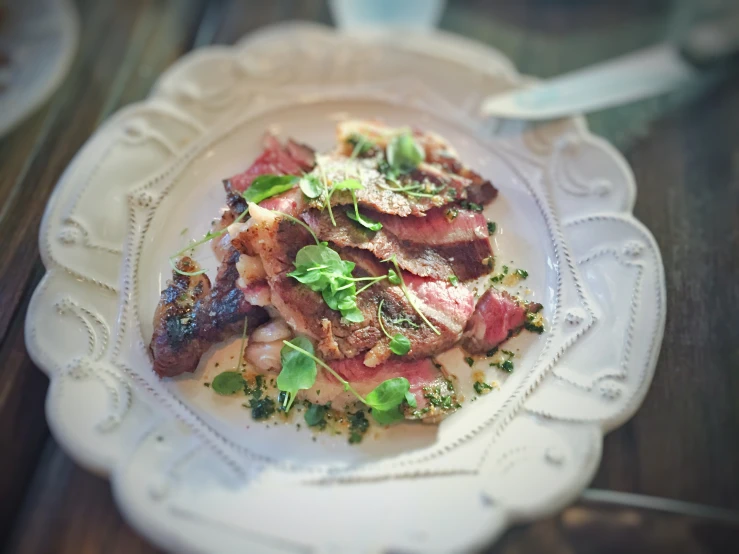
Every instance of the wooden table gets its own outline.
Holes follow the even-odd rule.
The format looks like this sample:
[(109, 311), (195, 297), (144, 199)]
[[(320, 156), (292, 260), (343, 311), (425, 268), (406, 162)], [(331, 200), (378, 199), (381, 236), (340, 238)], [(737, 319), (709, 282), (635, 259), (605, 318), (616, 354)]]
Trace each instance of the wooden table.
[[(71, 71), (54, 98), (0, 142), (0, 478), (0, 543), (10, 552), (150, 552), (155, 550), (124, 522), (114, 506), (107, 481), (77, 468), (50, 436), (43, 412), (47, 380), (29, 359), (24, 347), (23, 324), (29, 297), (44, 271), (37, 250), (37, 233), (44, 206), (60, 174), (98, 125), (115, 110), (146, 95), (158, 75), (185, 51), (210, 43), (232, 43), (248, 31), (278, 20), (305, 19), (330, 23), (328, 8), (322, 0), (255, 2), (236, 0), (110, 1), (78, 0), (83, 25), (80, 48)], [(659, 496), (729, 509), (739, 507), (739, 181), (739, 74), (735, 72), (716, 81), (703, 80), (667, 97), (603, 112), (590, 118), (591, 127), (614, 142), (628, 158), (640, 189), (635, 215), (653, 231), (662, 251), (667, 276), (668, 310), (665, 338), (654, 382), (642, 408), (632, 420), (606, 437), (601, 465), (593, 487)], [(601, 60), (664, 38), (678, 19), (666, 16), (671, 2), (569, 2), (468, 0), (449, 2), (441, 27), (494, 45), (515, 61), (521, 71), (544, 77)], [(557, 518), (512, 530), (493, 550), (503, 552), (542, 551), (572, 515), (572, 508)], [(593, 551), (569, 537), (556, 552)]]

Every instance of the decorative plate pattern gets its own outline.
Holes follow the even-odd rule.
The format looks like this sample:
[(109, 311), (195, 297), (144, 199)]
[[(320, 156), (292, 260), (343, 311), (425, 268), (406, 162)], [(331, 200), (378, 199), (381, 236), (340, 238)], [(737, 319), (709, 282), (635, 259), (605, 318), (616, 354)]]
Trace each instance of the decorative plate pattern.
[[(522, 83), (509, 62), (488, 48), (447, 34), (345, 37), (317, 25), (291, 24), (262, 29), (235, 46), (203, 48), (182, 58), (161, 77), (148, 100), (118, 112), (91, 138), (65, 172), (49, 204), (41, 229), (40, 248), (48, 271), (34, 295), (27, 318), (27, 346), (34, 360), (51, 378), (46, 414), (55, 436), (83, 466), (110, 475), (118, 503), (129, 520), (158, 544), (174, 551), (374, 551), (380, 549), (438, 551), (469, 549), (491, 540), (512, 522), (557, 510), (579, 494), (597, 469), (603, 433), (626, 420), (638, 408), (652, 377), (664, 326), (664, 276), (659, 252), (651, 235), (630, 215), (636, 189), (629, 168), (612, 146), (589, 134), (581, 118), (534, 126), (478, 118), (477, 108), (484, 96)], [(321, 147), (331, 143), (333, 120), (349, 113), (429, 126), (447, 136), (470, 163), (492, 177), (503, 193), (488, 213), (507, 230), (495, 248), (526, 263), (546, 312), (548, 332), (539, 338), (518, 337), (523, 355), (499, 391), (469, 404), (434, 431), (397, 431), (360, 450), (330, 438), (314, 443), (290, 427), (243, 426), (243, 415), (211, 407), (186, 380), (164, 382), (153, 376), (146, 347), (154, 304), (167, 272), (166, 253), (174, 251), (184, 222), (206, 223), (223, 201), (218, 187), (205, 188), (209, 182), (243, 168), (256, 153), (258, 135), (267, 126)]]

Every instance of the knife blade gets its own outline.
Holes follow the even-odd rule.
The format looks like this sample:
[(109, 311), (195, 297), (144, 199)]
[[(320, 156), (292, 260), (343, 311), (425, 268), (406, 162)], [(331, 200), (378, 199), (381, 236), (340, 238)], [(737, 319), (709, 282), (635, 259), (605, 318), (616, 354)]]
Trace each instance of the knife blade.
[(550, 119), (595, 111), (667, 92), (694, 78), (703, 67), (716, 65), (732, 56), (739, 48), (739, 14), (718, 22), (701, 24), (693, 28), (680, 44), (665, 42), (597, 65), (574, 71), (529, 87), (490, 97), (483, 101), (480, 112), (484, 115), (513, 119), (539, 120)]

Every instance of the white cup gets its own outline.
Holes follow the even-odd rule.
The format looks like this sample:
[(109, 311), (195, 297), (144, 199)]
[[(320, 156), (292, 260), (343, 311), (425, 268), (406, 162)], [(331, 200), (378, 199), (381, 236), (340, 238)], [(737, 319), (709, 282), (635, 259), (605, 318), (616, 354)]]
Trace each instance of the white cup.
[(445, 5), (445, 0), (330, 0), (330, 6), (335, 23), (341, 30), (384, 29), (400, 28), (421, 30), (434, 28), (439, 22)]

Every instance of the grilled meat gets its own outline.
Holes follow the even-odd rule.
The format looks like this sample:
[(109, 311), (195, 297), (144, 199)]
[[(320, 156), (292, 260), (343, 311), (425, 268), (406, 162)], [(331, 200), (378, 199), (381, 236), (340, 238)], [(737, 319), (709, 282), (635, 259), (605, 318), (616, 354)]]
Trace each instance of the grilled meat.
[[(195, 370), (202, 355), (210, 346), (242, 331), (245, 317), (252, 329), (267, 321), (268, 315), (263, 308), (251, 305), (240, 288), (235, 285), (239, 277), (236, 265), (240, 254), (233, 248), (227, 257), (221, 264), (213, 288), (206, 274), (191, 276), (173, 272), (173, 278), (162, 293), (154, 317), (154, 331), (150, 347), (155, 372), (164, 377), (170, 377)], [(199, 265), (186, 256), (177, 263), (179, 271), (192, 273), (199, 270)]]
[[(489, 274), (494, 264), (487, 222), (480, 209), (498, 195), (492, 184), (463, 164), (450, 144), (436, 134), (407, 130), (423, 151), (422, 161), (409, 167), (392, 165), (388, 147), (399, 131), (376, 122), (355, 121), (339, 124), (336, 151), (318, 157), (311, 148), (290, 140), (283, 145), (269, 133), (263, 138), (264, 151), (247, 170), (224, 181), (228, 206), (215, 229), (228, 229), (211, 245), (220, 264), (213, 286), (206, 275), (184, 275), (176, 271), (162, 294), (155, 316), (155, 328), (150, 347), (156, 372), (163, 377), (194, 370), (209, 345), (241, 332), (246, 317), (251, 331), (269, 319), (267, 309), (279, 312), (294, 332), (311, 338), (317, 354), (363, 395), (387, 379), (401, 375), (409, 380), (418, 407), (404, 406), (406, 418), (436, 420), (459, 407), (453, 388), (432, 357), (458, 344), (474, 354), (489, 351), (526, 326), (534, 330), (531, 317), (542, 305), (524, 302), (506, 293), (488, 289), (477, 302), (463, 282)], [(386, 263), (391, 256), (397, 262), (405, 288), (383, 278), (356, 296), (356, 305), (364, 320), (352, 323), (328, 305), (324, 297), (288, 274), (294, 270), (296, 256), (303, 247), (314, 244), (313, 234), (346, 261), (354, 263), (353, 276), (359, 279), (386, 276), (393, 265)], [(243, 194), (258, 175), (309, 175), (317, 180), (318, 198), (309, 198), (297, 187), (248, 206)], [(336, 408), (356, 401), (327, 371), (320, 371), (314, 388), (300, 393), (303, 398), (322, 403), (330, 400)], [(408, 352), (401, 356), (392, 353), (389, 336), (400, 334), (411, 344)], [(355, 209), (367, 218), (383, 225), (375, 232), (351, 219)], [(195, 272), (199, 266), (188, 257), (177, 262), (180, 272)], [(330, 190), (345, 179), (356, 179), (362, 184), (352, 190)], [(326, 208), (329, 200), (335, 224)]]
[(423, 217), (398, 217), (362, 210), (363, 214), (373, 220), (381, 222), (383, 226), (379, 231), (373, 232), (351, 221), (343, 211), (337, 210), (334, 214), (337, 225), (333, 226), (328, 213), (311, 210), (303, 213), (302, 217), (320, 239), (342, 247), (352, 247), (368, 251), (381, 260), (395, 255), (400, 267), (418, 276), (446, 280), (454, 275), (463, 282), (491, 272), (493, 252), (488, 238), (487, 223), (482, 214), (464, 210), (454, 210), (452, 217), (447, 215), (443, 209), (432, 209)]
[[(376, 365), (389, 358), (388, 340), (381, 331), (377, 317), (378, 306), (381, 300), (387, 318), (383, 322), (390, 333), (402, 331), (411, 342), (411, 350), (404, 358), (411, 359), (426, 357), (449, 348), (458, 340), (473, 309), (472, 293), (464, 287), (454, 287), (449, 282), (422, 278), (404, 272), (404, 279), (418, 307), (439, 330), (439, 334), (434, 333), (419, 317), (400, 287), (382, 281), (358, 296), (357, 304), (364, 317), (363, 322), (353, 323), (342, 320), (340, 313), (329, 308), (319, 293), (310, 290), (287, 274), (294, 269), (293, 260), (301, 248), (313, 243), (312, 238), (304, 228), (268, 210), (252, 205), (250, 209), (250, 226), (245, 232), (247, 238), (239, 240), (251, 245), (247, 253), (260, 255), (272, 293), (272, 303), (294, 329), (316, 340), (319, 352), (326, 359), (352, 358), (366, 351), (365, 364)], [(356, 262), (355, 276), (360, 277), (385, 275), (389, 267), (379, 263), (376, 258), (359, 250), (339, 249), (341, 258)]]
[(527, 313), (536, 313), (543, 307), (539, 303), (525, 303), (516, 299), (506, 292), (489, 289), (479, 298), (474, 312), (468, 321), (462, 341), (463, 347), (469, 352), (475, 354), (484, 353), (499, 345), (510, 337), (518, 333), (524, 327)]

